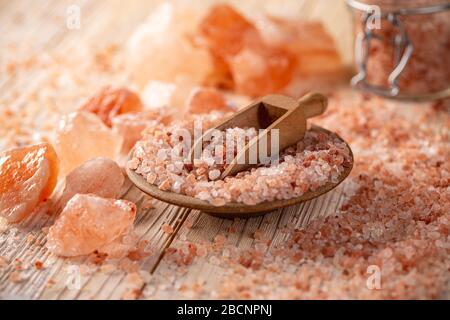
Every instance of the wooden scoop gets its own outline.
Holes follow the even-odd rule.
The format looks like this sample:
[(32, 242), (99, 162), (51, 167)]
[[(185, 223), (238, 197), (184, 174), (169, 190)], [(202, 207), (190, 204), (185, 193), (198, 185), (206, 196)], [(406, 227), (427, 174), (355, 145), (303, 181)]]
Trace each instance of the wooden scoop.
[(221, 174), (220, 179), (224, 179), (227, 175), (233, 175), (257, 164), (250, 164), (250, 151), (256, 151), (257, 163), (263, 163), (262, 159), (259, 159), (259, 148), (265, 145), (267, 151), (266, 154), (271, 155), (271, 141), (272, 129), (278, 129), (279, 137), (279, 152), (303, 139), (306, 131), (308, 118), (322, 114), (326, 110), (327, 104), (327, 99), (324, 95), (317, 93), (309, 93), (297, 101), (293, 98), (281, 95), (269, 95), (262, 98), (236, 113), (232, 116), (215, 127), (207, 131), (202, 137), (195, 141), (188, 157), (193, 161), (196, 156), (201, 154), (201, 148), (203, 141), (210, 141), (213, 130), (224, 130), (237, 127), (244, 128), (248, 128), (253, 127), (257, 129), (265, 129), (256, 137), (250, 141), (243, 149), (238, 151), (237, 155)]
[[(303, 138), (306, 130), (306, 119), (322, 113), (325, 109), (327, 104), (325, 97), (319, 94), (308, 94), (298, 101), (291, 98), (278, 95), (267, 96), (240, 111), (234, 116), (222, 123), (215, 128), (222, 129), (233, 127), (253, 126), (258, 129), (280, 128), (280, 142), (286, 147), (295, 143)], [(310, 190), (298, 197), (292, 199), (268, 201), (253, 205), (231, 202), (219, 207), (205, 201), (185, 195), (161, 190), (155, 185), (148, 183), (144, 177), (131, 169), (126, 169), (127, 175), (135, 186), (144, 192), (155, 198), (178, 206), (201, 210), (211, 215), (228, 218), (240, 217), (246, 218), (310, 200), (319, 196), (337, 187), (351, 172), (353, 164), (353, 156), (350, 147), (346, 144), (350, 151), (351, 161), (335, 182), (331, 181), (315, 190)], [(330, 134), (328, 130), (313, 125), (310, 130)], [(228, 175), (243, 169), (240, 165), (227, 171)], [(133, 158), (134, 148), (128, 157)], [(338, 138), (344, 143), (346, 142), (339, 137)]]

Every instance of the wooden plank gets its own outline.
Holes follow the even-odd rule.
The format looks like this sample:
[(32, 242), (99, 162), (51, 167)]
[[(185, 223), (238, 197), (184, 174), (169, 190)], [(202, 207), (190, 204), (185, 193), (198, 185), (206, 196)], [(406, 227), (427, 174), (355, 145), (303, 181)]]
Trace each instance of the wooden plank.
[[(40, 299), (104, 299), (112, 295), (117, 299), (121, 297), (128, 288), (126, 280), (127, 271), (116, 268), (111, 272), (104, 272), (97, 266), (88, 263), (86, 258), (72, 260), (56, 258), (61, 262), (55, 264), (54, 271), (52, 277), (55, 281), (54, 285), (44, 290), (39, 296)], [(176, 229), (181, 220), (185, 214), (184, 210), (159, 202), (157, 202), (155, 208), (148, 210), (142, 210), (142, 201), (143, 195), (140, 191), (133, 187), (123, 198), (137, 203), (139, 213), (136, 220), (134, 231), (141, 240), (147, 240), (149, 243), (147, 248), (151, 249), (152, 254), (138, 263), (139, 269), (148, 273), (158, 261), (159, 255), (167, 246), (171, 236), (161, 231), (162, 224), (167, 223)], [(74, 270), (79, 270), (80, 266), (80, 287), (66, 285), (68, 274)], [(110, 264), (118, 265), (126, 258), (121, 260), (108, 262)]]
[[(190, 219), (196, 219), (193, 228), (182, 227), (170, 247), (175, 248), (180, 247), (188, 241), (197, 245), (204, 243), (212, 243), (215, 237), (221, 234), (227, 236), (226, 246), (235, 247), (240, 253), (250, 248), (255, 244), (254, 233), (258, 229), (261, 236), (271, 240), (269, 250), (286, 241), (288, 235), (286, 228), (296, 229), (305, 227), (314, 219), (320, 216), (336, 213), (343, 194), (343, 184), (333, 191), (318, 198), (296, 206), (288, 207), (266, 215), (248, 219), (233, 221), (214, 217), (198, 212), (192, 212)], [(196, 258), (190, 266), (179, 266), (171, 261), (162, 260), (149, 282), (143, 286), (144, 298), (157, 299), (181, 299), (192, 298), (189, 291), (183, 291), (177, 290), (183, 286), (189, 288), (200, 283), (204, 289), (203, 294), (194, 298), (214, 298), (218, 287), (227, 275), (226, 270), (222, 268), (214, 258), (215, 254), (210, 254), (204, 258)], [(237, 231), (230, 233), (229, 229), (232, 224)]]

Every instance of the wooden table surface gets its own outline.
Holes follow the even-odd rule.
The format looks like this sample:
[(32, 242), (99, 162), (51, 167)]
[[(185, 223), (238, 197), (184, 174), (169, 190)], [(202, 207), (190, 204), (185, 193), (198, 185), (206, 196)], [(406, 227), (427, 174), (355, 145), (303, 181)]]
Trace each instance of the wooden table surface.
[[(30, 44), (32, 52), (50, 52), (70, 47), (78, 42), (89, 45), (98, 46), (112, 41), (123, 42), (145, 18), (156, 3), (151, 1), (128, 0), (125, 6), (123, 1), (70, 1), (66, 0), (38, 1), (15, 1), (1, 0), (0, 5), (0, 47), (2, 51), (13, 42)], [(32, 218), (6, 230), (0, 236), (0, 255), (15, 263), (10, 263), (7, 267), (0, 269), (0, 296), (4, 298), (48, 299), (117, 299), (123, 297), (129, 287), (126, 272), (118, 270), (108, 274), (97, 269), (81, 273), (81, 286), (75, 289), (66, 283), (70, 273), (85, 262), (86, 258), (68, 260), (53, 256), (45, 248), (46, 237), (41, 228), (52, 224), (55, 218), (44, 215)], [(184, 298), (176, 288), (177, 283), (190, 284), (201, 283), (205, 290), (203, 297), (207, 298), (226, 270), (206, 259), (196, 260), (183, 274), (174, 272), (162, 258), (167, 248), (175, 247), (181, 242), (187, 240), (197, 243), (212, 241), (217, 235), (225, 233), (234, 221), (214, 217), (195, 211), (157, 202), (154, 209), (142, 210), (143, 194), (128, 182), (123, 191), (123, 198), (137, 203), (139, 210), (134, 229), (141, 239), (148, 240), (153, 251), (150, 256), (140, 262), (140, 270), (146, 270), (148, 275), (140, 289), (150, 288), (152, 284), (166, 282), (168, 286), (156, 286), (152, 298)], [(345, 183), (333, 191), (316, 199), (297, 206), (290, 207), (265, 215), (235, 222), (236, 232), (228, 237), (227, 243), (242, 249), (250, 248), (254, 240), (253, 235), (256, 230), (263, 230), (264, 235), (272, 240), (272, 247), (286, 240), (285, 226), (304, 227), (317, 216), (337, 213), (342, 200)], [(350, 41), (345, 31), (350, 22), (346, 20), (346, 9), (342, 1), (297, 1), (298, 15), (306, 17), (323, 17), (326, 11), (325, 23), (333, 33), (342, 35), (338, 45), (344, 54), (344, 59), (349, 59), (349, 52), (345, 51)], [(3, 105), (8, 101), (17, 102), (26, 91), (38, 83), (40, 72), (27, 72), (18, 74), (0, 74), (0, 97)], [(65, 27), (66, 8), (74, 3), (81, 8), (83, 26), (80, 30), (72, 31)], [(27, 277), (19, 281), (10, 281), (19, 265), (32, 265), (36, 260), (44, 263), (44, 269), (29, 268), (24, 273)], [(164, 233), (160, 227), (167, 222), (176, 230), (172, 235)], [(267, 5), (267, 9), (275, 11), (279, 8), (272, 2)], [(16, 97), (10, 97), (11, 91), (20, 88)], [(192, 228), (182, 227), (188, 222), (193, 224)], [(4, 58), (4, 53), (0, 52), (0, 58)], [(253, 5), (257, 1), (248, 1)]]

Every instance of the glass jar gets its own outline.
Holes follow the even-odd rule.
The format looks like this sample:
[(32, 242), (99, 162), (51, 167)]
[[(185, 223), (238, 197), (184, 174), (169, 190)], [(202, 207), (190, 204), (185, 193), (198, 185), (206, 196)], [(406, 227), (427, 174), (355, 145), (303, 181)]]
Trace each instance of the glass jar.
[(347, 4), (353, 9), (355, 26), (355, 61), (358, 74), (352, 78), (352, 84), (356, 87), (380, 95), (391, 98), (421, 100), (431, 100), (450, 97), (450, 1), (426, 0), (347, 0)]

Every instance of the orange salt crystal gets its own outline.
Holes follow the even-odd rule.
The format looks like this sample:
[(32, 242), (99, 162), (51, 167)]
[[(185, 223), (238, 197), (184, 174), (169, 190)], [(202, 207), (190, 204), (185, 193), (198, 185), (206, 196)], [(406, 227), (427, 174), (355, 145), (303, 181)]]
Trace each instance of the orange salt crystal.
[(62, 119), (59, 129), (57, 133), (56, 142), (55, 146), (61, 161), (62, 173), (67, 174), (75, 168), (87, 161), (94, 158), (103, 157), (114, 159), (119, 155), (123, 139), (120, 135), (109, 128), (97, 117), (91, 113), (83, 111), (78, 111), (69, 114)]
[(264, 22), (271, 24), (272, 28), (276, 30), (277, 35), (270, 34), (270, 39), (266, 39), (287, 49), (298, 58), (297, 72), (303, 75), (309, 75), (326, 73), (338, 70), (342, 67), (341, 60), (334, 41), (321, 22), (313, 21), (299, 21), (284, 19), (279, 19), (271, 17)]
[(238, 12), (230, 6), (225, 4), (213, 6), (207, 15), (201, 22), (199, 26), (201, 35), (206, 39), (211, 50), (221, 56), (231, 56), (236, 54), (246, 46), (250, 42), (258, 42), (260, 41), (258, 33), (254, 25)]
[[(295, 56), (284, 47), (266, 44), (255, 26), (229, 5), (218, 5), (213, 7), (199, 25), (200, 34), (205, 40), (211, 52), (216, 70), (205, 82), (227, 88), (231, 87), (238, 92), (246, 95), (257, 96), (279, 91), (288, 85), (292, 78), (295, 70), (296, 62)], [(233, 85), (229, 85), (231, 79)]]
[(49, 230), (47, 237), (47, 246), (50, 251), (61, 256), (70, 257), (90, 254), (111, 243), (130, 232), (136, 215), (136, 207), (134, 203), (124, 200), (119, 200), (103, 198), (92, 195), (77, 194), (66, 205), (60, 216)]
[(50, 197), (57, 183), (58, 167), (58, 159), (54, 148), (48, 143), (43, 143), (37, 145), (12, 149), (4, 152), (0, 156), (0, 215), (4, 217), (10, 222), (19, 222), (28, 216), (35, 208), (39, 203)]
[(162, 225), (161, 228), (162, 231), (167, 234), (172, 234), (174, 231), (173, 227), (167, 223), (166, 223)]
[(220, 89), (227, 90), (234, 90), (234, 82), (232, 73), (228, 64), (223, 57), (211, 51), (210, 53), (212, 61), (213, 67), (211, 71), (204, 80), (204, 85), (208, 86), (212, 86)]
[(281, 48), (260, 46), (256, 49), (252, 48), (247, 48), (243, 50), (237, 55), (229, 59), (229, 62), (235, 84), (235, 90), (239, 93), (254, 96), (259, 96), (279, 91), (288, 85), (292, 78), (296, 63), (295, 57), (288, 51)]
[(143, 107), (140, 97), (135, 93), (125, 88), (120, 88), (114, 89), (107, 87), (88, 100), (80, 109), (86, 111), (96, 114), (108, 127), (112, 126), (111, 119), (115, 116), (121, 114), (133, 112), (141, 112)]
[(191, 93), (187, 101), (188, 112), (196, 114), (207, 113), (214, 110), (228, 112), (233, 110), (227, 105), (225, 98), (222, 93), (217, 90), (213, 88), (195, 88)]
[(212, 7), (208, 14), (204, 18), (199, 25), (199, 34), (204, 38), (209, 49), (213, 64), (213, 70), (205, 80), (205, 85), (213, 85), (223, 89), (234, 89), (234, 81), (232, 72), (228, 63), (228, 58), (238, 54), (245, 46), (247, 40), (258, 39), (253, 42), (259, 42), (258, 37), (258, 33), (255, 27), (249, 21), (230, 6), (225, 4), (221, 4)]

